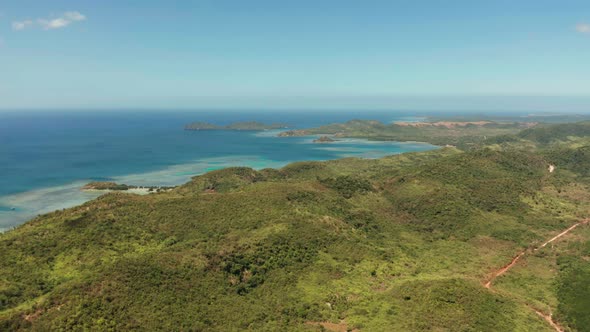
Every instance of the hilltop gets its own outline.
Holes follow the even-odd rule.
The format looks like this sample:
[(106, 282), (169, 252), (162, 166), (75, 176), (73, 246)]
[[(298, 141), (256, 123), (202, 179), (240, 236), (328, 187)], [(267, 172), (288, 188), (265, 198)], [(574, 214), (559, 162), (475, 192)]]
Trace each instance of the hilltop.
[[(351, 158), (322, 162), (297, 162), (280, 169), (229, 168), (205, 173), (170, 191), (141, 196), (114, 191), (75, 208), (46, 214), (0, 236), (0, 330), (104, 330), (309, 331), (335, 330), (386, 331), (474, 330), (479, 331), (555, 331), (547, 320), (568, 330), (589, 331), (590, 267), (590, 228), (584, 223), (544, 248), (540, 245), (590, 216), (590, 123), (527, 126), (495, 123), (453, 128), (385, 125), (369, 121), (356, 121), (324, 127), (325, 134), (379, 138), (425, 138), (444, 144), (461, 143), (456, 146), (371, 160)], [(523, 250), (527, 252), (509, 271), (494, 279), (498, 272)]]

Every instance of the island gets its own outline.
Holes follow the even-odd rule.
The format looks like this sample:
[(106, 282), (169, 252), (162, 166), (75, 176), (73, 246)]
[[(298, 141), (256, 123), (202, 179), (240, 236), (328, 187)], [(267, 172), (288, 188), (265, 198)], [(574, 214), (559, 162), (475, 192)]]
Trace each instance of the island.
[(249, 131), (258, 131), (278, 129), (285, 129), (289, 127), (287, 124), (279, 123), (267, 124), (259, 122), (253, 121), (248, 121), (246, 122), (237, 122), (222, 126), (217, 125), (205, 122), (195, 122), (185, 125), (184, 129), (189, 131), (210, 130), (226, 130)]
[(313, 142), (314, 143), (329, 143), (338, 141), (329, 137), (324, 135), (324, 136), (319, 137), (318, 139), (314, 139)]

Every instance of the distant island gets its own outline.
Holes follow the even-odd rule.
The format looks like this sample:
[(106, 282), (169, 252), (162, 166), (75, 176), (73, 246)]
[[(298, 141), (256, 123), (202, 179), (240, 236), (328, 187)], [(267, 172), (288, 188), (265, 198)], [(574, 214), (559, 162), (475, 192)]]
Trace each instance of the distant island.
[(335, 142), (338, 140), (335, 140), (327, 136), (322, 136), (317, 139), (315, 139), (314, 138), (313, 143), (328, 143)]
[(224, 126), (220, 126), (213, 124), (205, 122), (195, 122), (188, 124), (184, 127), (184, 130), (192, 131), (205, 130), (234, 130), (257, 131), (277, 129), (285, 129), (289, 127), (287, 124), (281, 123), (267, 124), (259, 122), (253, 121), (248, 121), (246, 122), (237, 122)]

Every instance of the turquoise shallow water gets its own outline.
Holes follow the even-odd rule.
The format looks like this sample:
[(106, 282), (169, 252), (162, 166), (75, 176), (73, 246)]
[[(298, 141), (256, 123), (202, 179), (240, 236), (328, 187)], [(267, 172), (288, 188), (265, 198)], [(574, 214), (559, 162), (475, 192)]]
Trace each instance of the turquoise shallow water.
[(101, 193), (81, 192), (80, 187), (91, 180), (111, 180), (132, 185), (175, 185), (184, 183), (192, 176), (213, 170), (231, 166), (248, 166), (258, 169), (270, 167), (278, 168), (297, 160), (325, 160), (346, 157), (376, 158), (391, 154), (432, 149), (432, 145), (416, 143), (372, 142), (361, 140), (344, 140), (331, 144), (314, 144), (310, 138), (279, 138), (276, 131), (251, 132), (245, 131), (207, 131), (191, 132), (182, 130), (184, 124), (193, 121), (205, 121), (221, 124), (237, 121), (286, 122), (293, 128), (303, 128), (358, 118), (375, 119), (386, 122), (419, 119), (412, 114), (390, 112), (372, 113), (365, 112), (329, 113), (299, 112), (151, 112), (147, 113), (131, 112), (47, 112), (29, 113), (0, 113), (0, 231), (15, 226), (38, 214), (77, 205), (96, 197)]

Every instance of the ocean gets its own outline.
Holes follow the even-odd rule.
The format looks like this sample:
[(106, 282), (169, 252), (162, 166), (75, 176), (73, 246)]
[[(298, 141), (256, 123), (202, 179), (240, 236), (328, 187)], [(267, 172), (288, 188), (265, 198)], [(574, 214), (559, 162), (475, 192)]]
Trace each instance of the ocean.
[(0, 232), (12, 228), (39, 214), (81, 204), (100, 195), (96, 192), (84, 192), (79, 189), (90, 181), (112, 181), (132, 185), (177, 185), (187, 182), (191, 177), (208, 171), (231, 166), (248, 166), (258, 169), (270, 167), (279, 168), (291, 162), (305, 160), (326, 160), (347, 157), (374, 158), (411, 151), (421, 151), (437, 148), (431, 145), (418, 143), (377, 142), (349, 139), (329, 144), (313, 144), (310, 137), (276, 137), (277, 131), (183, 131), (184, 125), (189, 122), (202, 121), (222, 125), (238, 121), (257, 121), (267, 123), (286, 123), (295, 129), (307, 128), (337, 122), (342, 122), (357, 118), (379, 120), (384, 122), (401, 121), (419, 121), (420, 117), (408, 112), (307, 112), (284, 111), (279, 112), (229, 111), (152, 111), (148, 112), (130, 111), (73, 111), (63, 112), (51, 111), (27, 112), (0, 112)]

